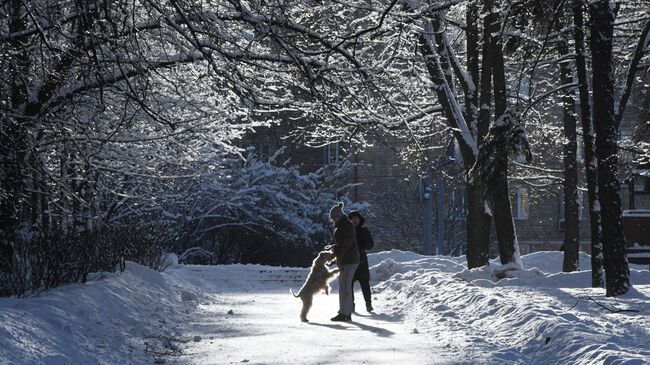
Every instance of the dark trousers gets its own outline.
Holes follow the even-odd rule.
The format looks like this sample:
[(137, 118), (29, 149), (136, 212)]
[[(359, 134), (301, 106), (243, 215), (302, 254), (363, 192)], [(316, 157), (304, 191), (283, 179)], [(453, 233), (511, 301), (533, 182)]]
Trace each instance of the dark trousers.
[[(362, 291), (366, 306), (371, 306), (371, 296), (370, 285), (368, 280), (364, 280), (360, 279), (357, 281), (359, 281)], [(352, 286), (353, 295), (352, 299), (353, 305), (354, 303), (354, 283), (353, 281)]]
[(361, 287), (366, 306), (371, 306), (371, 293), (369, 279), (369, 271), (367, 262), (362, 262), (358, 267), (356, 271), (353, 279), (352, 288), (352, 299), (354, 304), (354, 284), (357, 280)]

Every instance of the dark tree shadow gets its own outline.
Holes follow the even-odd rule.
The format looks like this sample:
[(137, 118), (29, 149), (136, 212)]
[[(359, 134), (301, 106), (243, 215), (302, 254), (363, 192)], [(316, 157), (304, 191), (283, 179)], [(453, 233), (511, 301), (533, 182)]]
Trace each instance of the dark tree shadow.
[(372, 332), (376, 334), (381, 337), (389, 337), (391, 336), (395, 333), (391, 331), (384, 328), (372, 326), (358, 322), (354, 321), (350, 321), (352, 322), (347, 322), (358, 327), (363, 330)]
[(309, 326), (310, 325), (325, 327), (338, 330), (345, 330), (349, 328), (338, 324), (329, 324), (312, 322), (308, 322)]
[(374, 312), (362, 314), (361, 313), (353, 312), (354, 316), (357, 316), (362, 318), (366, 318), (370, 319), (383, 321), (388, 322), (397, 322), (401, 320), (403, 318), (400, 316), (384, 314), (381, 314)]
[[(367, 331), (374, 333), (379, 336), (384, 337), (390, 337), (395, 333), (391, 331), (384, 328), (369, 325), (354, 321), (345, 322), (345, 323), (356, 326), (362, 330)], [(323, 323), (309, 322), (310, 325), (325, 327), (338, 330), (346, 330), (351, 328), (340, 324), (327, 324)]]

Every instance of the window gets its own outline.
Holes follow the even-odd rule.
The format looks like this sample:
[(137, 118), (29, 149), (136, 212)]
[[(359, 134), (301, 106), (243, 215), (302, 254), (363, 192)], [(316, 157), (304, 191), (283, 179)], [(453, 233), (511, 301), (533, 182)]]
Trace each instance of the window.
[(270, 145), (263, 145), (260, 150), (260, 157), (262, 161), (269, 162), (273, 156), (275, 152), (272, 146)]
[(461, 189), (453, 189), (449, 203), (450, 218), (456, 221), (466, 221), (465, 202), (465, 192)]
[(453, 157), (455, 160), (455, 161), (459, 162), (463, 161), (462, 157), (462, 153), (458, 142), (454, 137), (453, 144)]
[(514, 218), (518, 220), (525, 220), (529, 218), (529, 204), (527, 190), (526, 188), (518, 188), (516, 195), (516, 202)]
[(623, 90), (622, 87), (619, 86), (614, 88), (614, 99), (615, 109), (618, 110), (622, 94), (623, 94)]
[(271, 144), (266, 142), (262, 142), (249, 146), (254, 149), (254, 155), (261, 161), (266, 162), (270, 162), (272, 157), (276, 154), (277, 148)]
[[(565, 228), (565, 217), (564, 196), (564, 192), (561, 192), (559, 196), (559, 228), (563, 231)], [(583, 193), (583, 192), (578, 190), (578, 203), (579, 207), (578, 212), (578, 218), (579, 222), (583, 221), (584, 217)]]
[(579, 190), (578, 194), (579, 212), (579, 216), (578, 214), (579, 220), (579, 221), (583, 221), (584, 217), (584, 211), (583, 196), (583, 192)]
[(642, 192), (640, 193), (650, 192), (650, 177), (642, 176), (635, 176), (633, 182), (634, 180), (634, 188), (635, 192)]
[(340, 143), (337, 142), (329, 144), (328, 145), (324, 147), (324, 165), (335, 164), (339, 162), (340, 160), (340, 151), (339, 144)]
[(508, 91), (513, 94), (519, 95), (520, 97), (524, 97), (526, 98), (530, 96), (530, 78), (526, 76), (521, 78), (508, 81)]

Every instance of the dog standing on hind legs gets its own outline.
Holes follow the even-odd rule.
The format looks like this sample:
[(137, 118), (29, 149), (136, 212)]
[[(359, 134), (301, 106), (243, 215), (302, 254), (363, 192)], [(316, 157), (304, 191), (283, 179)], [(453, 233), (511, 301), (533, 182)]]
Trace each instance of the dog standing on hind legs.
[(336, 258), (335, 254), (331, 251), (321, 251), (313, 261), (309, 274), (305, 282), (297, 294), (294, 293), (291, 288), (289, 290), (294, 296), (301, 299), (302, 303), (302, 308), (300, 314), (301, 321), (308, 322), (307, 315), (312, 305), (313, 300), (313, 296), (323, 289), (328, 296), (331, 289), (329, 283), (338, 275), (339, 271), (338, 269), (330, 270), (326, 265), (335, 260)]

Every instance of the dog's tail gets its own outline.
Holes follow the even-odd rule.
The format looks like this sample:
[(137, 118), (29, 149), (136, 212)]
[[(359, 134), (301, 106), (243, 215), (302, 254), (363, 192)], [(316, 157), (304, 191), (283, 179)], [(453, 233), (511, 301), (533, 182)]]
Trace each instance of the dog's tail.
[(300, 296), (298, 295), (296, 295), (293, 291), (291, 287), (289, 290), (292, 295), (297, 298)]

